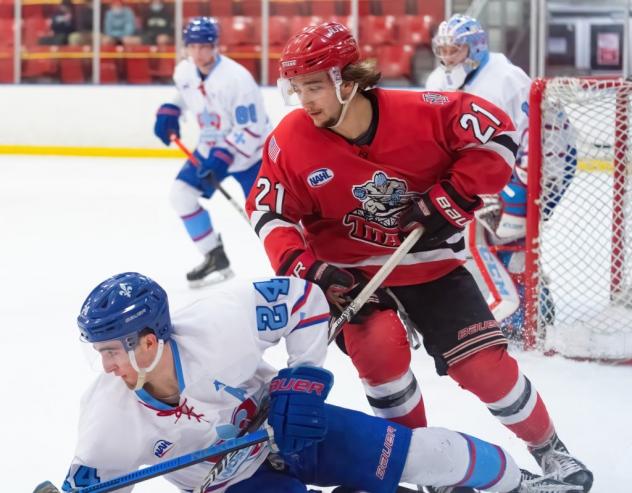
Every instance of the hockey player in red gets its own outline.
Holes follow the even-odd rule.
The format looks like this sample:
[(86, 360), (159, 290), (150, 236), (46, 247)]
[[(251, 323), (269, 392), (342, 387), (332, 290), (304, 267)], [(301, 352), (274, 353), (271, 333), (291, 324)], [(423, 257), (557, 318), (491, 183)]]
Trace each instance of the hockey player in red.
[(380, 77), (372, 62), (360, 61), (358, 45), (346, 27), (335, 22), (307, 28), (289, 40), (281, 56), (279, 85), (286, 101), (294, 99), (303, 106), (287, 115), (269, 136), (264, 147), (263, 164), (246, 205), (252, 224), (264, 245), (276, 273), (306, 278), (322, 286), (334, 311), (342, 309), (399, 246), (402, 236), (422, 224), (425, 234), (392, 273), (353, 322), (343, 329), (343, 340), (338, 341), (355, 364), (375, 414), (412, 427), (426, 426), (423, 398), (410, 366), (410, 350), (407, 334), (396, 312), (395, 296), (421, 332), (426, 350), (434, 358), (438, 374), (451, 376), (463, 388), (477, 395), (498, 419), (535, 450), (543, 450), (548, 460), (539, 460), (546, 472), (590, 490), (593, 475), (564, 449), (549, 444), (557, 435), (542, 399), (507, 351), (507, 342), (474, 281), (463, 265), (465, 257), (463, 229), (481, 202), (479, 194), (497, 194), (510, 179), (517, 146), (514, 126), (506, 114), (488, 101), (466, 93), (417, 92), (374, 89)]

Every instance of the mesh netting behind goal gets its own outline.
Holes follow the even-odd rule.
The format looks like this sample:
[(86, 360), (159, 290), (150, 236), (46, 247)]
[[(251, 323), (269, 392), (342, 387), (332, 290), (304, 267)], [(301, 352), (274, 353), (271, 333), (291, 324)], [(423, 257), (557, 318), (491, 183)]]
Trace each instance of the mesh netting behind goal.
[(556, 78), (535, 81), (532, 87), (530, 106), (529, 173), (529, 197), (526, 274), (527, 290), (527, 343), (572, 357), (616, 361), (632, 360), (632, 207), (630, 203), (630, 148), (632, 83), (617, 79)]

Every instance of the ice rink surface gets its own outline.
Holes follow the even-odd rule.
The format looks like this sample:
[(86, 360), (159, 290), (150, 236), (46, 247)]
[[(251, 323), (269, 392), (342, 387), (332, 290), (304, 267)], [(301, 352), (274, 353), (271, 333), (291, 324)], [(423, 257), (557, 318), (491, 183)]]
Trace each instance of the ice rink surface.
[[(168, 192), (181, 160), (161, 160), (4, 156), (0, 156), (0, 276), (0, 319), (2, 323), (0, 378), (2, 383), (0, 487), (5, 492), (30, 492), (35, 485), (47, 478), (60, 487), (73, 454), (80, 394), (96, 375), (89, 367), (81, 351), (75, 320), (84, 298), (96, 284), (112, 274), (133, 270), (149, 275), (163, 285), (169, 294), (172, 310), (202, 296), (212, 296), (214, 288), (189, 291), (183, 275), (201, 260), (168, 202)], [(595, 472), (594, 493), (628, 493), (632, 487), (632, 367), (615, 367), (529, 353), (516, 353), (523, 371), (538, 388), (552, 414), (562, 441)], [(438, 378), (432, 360), (421, 350), (413, 354), (414, 369), (423, 392), (430, 424), (475, 434), (506, 447), (522, 466), (535, 470), (537, 466), (519, 439), (503, 428), (477, 399), (459, 388), (449, 377)], [(238, 279), (272, 274), (258, 238), (219, 194), (209, 202), (216, 229), (221, 232)], [(369, 412), (359, 380), (349, 360), (333, 346), (325, 364), (337, 377), (329, 402)], [(159, 477), (137, 486), (135, 491), (157, 493), (177, 491)], [(279, 367), (285, 362), (282, 348), (275, 348), (268, 359)], [(239, 186), (227, 179), (226, 188), (242, 203)]]

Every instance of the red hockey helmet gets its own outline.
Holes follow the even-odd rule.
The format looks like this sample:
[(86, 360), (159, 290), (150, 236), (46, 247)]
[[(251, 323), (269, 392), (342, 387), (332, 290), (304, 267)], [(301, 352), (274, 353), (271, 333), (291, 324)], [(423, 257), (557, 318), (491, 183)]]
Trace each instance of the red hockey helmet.
[(289, 79), (297, 76), (330, 69), (335, 66), (341, 70), (346, 66), (357, 61), (360, 55), (359, 49), (356, 41), (349, 30), (345, 25), (335, 22), (327, 22), (319, 25), (306, 27), (303, 31), (290, 39), (283, 50), (280, 61), (280, 76), (284, 79)]

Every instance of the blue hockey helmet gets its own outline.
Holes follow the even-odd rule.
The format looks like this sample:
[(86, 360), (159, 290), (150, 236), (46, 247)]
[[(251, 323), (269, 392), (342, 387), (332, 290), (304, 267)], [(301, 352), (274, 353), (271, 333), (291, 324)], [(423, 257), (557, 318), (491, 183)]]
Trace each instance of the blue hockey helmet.
[(219, 26), (217, 20), (211, 17), (195, 17), (186, 26), (183, 31), (183, 36), (184, 44), (186, 45), (194, 43), (205, 44), (216, 44), (219, 38)]
[(84, 302), (77, 320), (83, 341), (93, 343), (119, 339), (127, 351), (133, 350), (137, 344), (140, 331), (147, 328), (152, 330), (160, 340), (170, 339), (172, 328), (169, 311), (167, 294), (157, 283), (150, 278), (134, 272), (127, 272), (110, 277), (93, 289)]
[(488, 38), (487, 34), (484, 30), (479, 21), (466, 15), (456, 14), (449, 19), (441, 23), (438, 28), (437, 32), (432, 41), (432, 48), (435, 55), (441, 59), (441, 52), (440, 48), (444, 47), (455, 46), (459, 47), (464, 45), (468, 45), (468, 53), (466, 58), (463, 63), (466, 74), (476, 69), (489, 57)]

